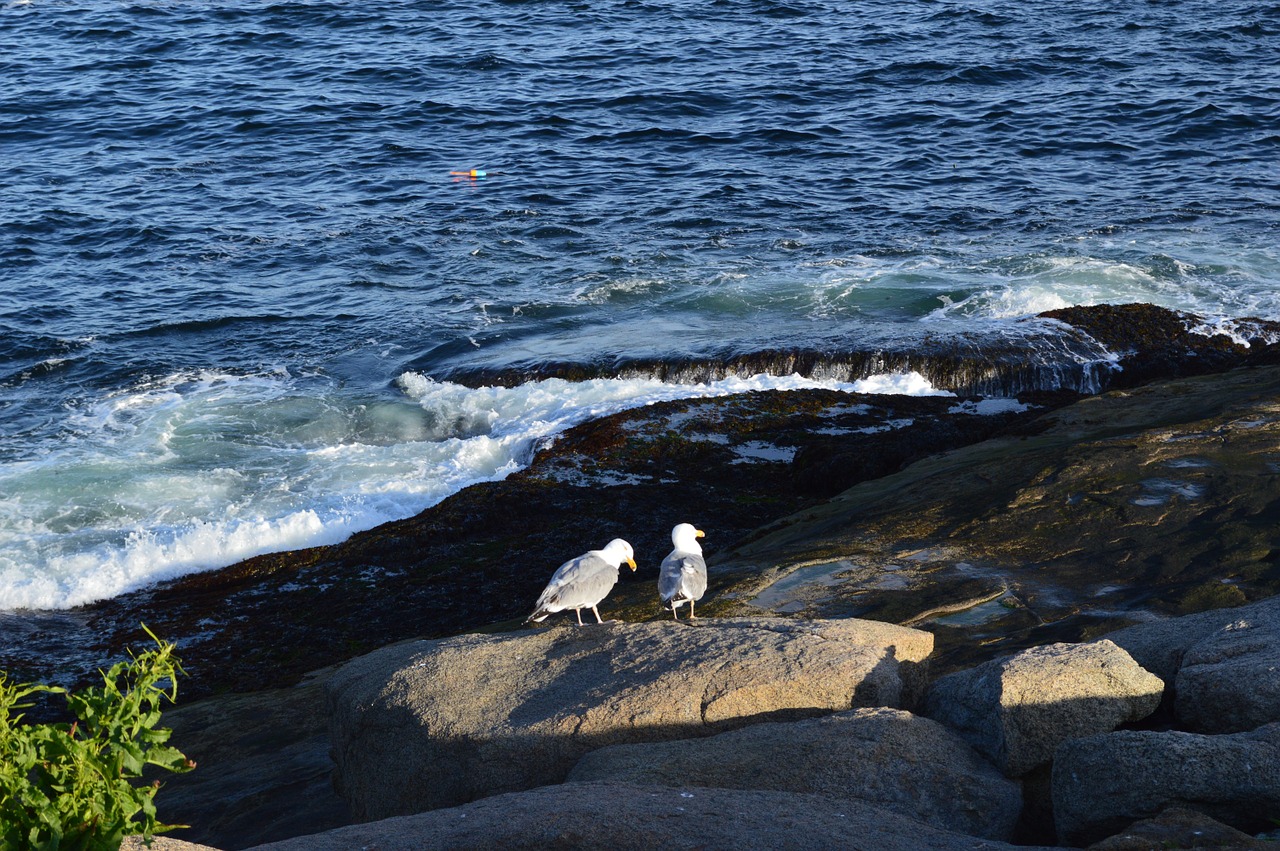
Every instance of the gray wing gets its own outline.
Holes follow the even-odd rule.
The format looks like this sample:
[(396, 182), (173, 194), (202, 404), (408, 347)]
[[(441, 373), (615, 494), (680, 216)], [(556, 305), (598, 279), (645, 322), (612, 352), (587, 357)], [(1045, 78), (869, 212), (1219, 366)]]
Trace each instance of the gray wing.
[(563, 564), (557, 570), (536, 604), (537, 611), (556, 611), (594, 606), (606, 597), (618, 580), (618, 570), (603, 559), (591, 552)]
[(660, 598), (665, 604), (674, 600), (699, 600), (705, 592), (707, 584), (706, 564), (702, 556), (694, 553), (672, 551), (663, 561), (660, 568), (659, 587)]

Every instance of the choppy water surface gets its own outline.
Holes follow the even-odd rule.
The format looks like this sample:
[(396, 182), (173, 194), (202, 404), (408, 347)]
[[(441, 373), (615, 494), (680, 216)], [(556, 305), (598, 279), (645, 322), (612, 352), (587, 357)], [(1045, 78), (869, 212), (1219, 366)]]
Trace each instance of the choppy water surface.
[(1216, 316), (1280, 317), (1280, 7), (1264, 3), (1022, 3), (1011, 9), (949, 2), (716, 2), (224, 3), (82, 3), (33, 0), (0, 6), (0, 143), (5, 155), (0, 214), (0, 606), (62, 607), (265, 550), (324, 542), (427, 506), (468, 482), (502, 475), (523, 461), (531, 441), (601, 409), (723, 389), (623, 381), (470, 390), (444, 380), (461, 368), (717, 355), (781, 346), (900, 348), (921, 340), (1009, 338), (1038, 310), (1080, 303), (1147, 301)]

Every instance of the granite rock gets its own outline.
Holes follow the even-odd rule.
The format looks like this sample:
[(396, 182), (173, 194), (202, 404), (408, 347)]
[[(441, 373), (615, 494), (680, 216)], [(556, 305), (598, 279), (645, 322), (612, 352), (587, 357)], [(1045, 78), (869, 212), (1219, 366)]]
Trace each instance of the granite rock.
[(881, 708), (855, 710), (822, 718), (786, 723), (764, 723), (702, 739), (609, 746), (584, 755), (569, 775), (569, 781), (610, 781), (673, 787), (696, 786), (817, 793), (864, 802), (917, 819), (938, 828), (992, 839), (1011, 840), (1022, 807), (1019, 785), (1007, 779), (941, 724), (898, 710)]
[(341, 828), (329, 832), (260, 846), (257, 851), (347, 851), (364, 848), (380, 851), (455, 851), (485, 849), (528, 851), (575, 849), (610, 851), (651, 851), (655, 849), (694, 849), (734, 851), (751, 848), (784, 851), (824, 851), (835, 848), (858, 851), (1034, 851), (1030, 848), (942, 831), (909, 818), (859, 802), (812, 794), (703, 788), (673, 789), (610, 783), (575, 783), (495, 796), (463, 806)]
[(1237, 851), (1274, 851), (1274, 845), (1255, 838), (1196, 811), (1181, 807), (1170, 807), (1156, 817), (1135, 822), (1122, 832), (1089, 846), (1088, 851), (1154, 851), (1158, 849), (1183, 849), (1187, 851), (1199, 851), (1203, 849), (1233, 849)]
[(469, 635), (395, 645), (349, 662), (327, 681), (330, 724), (338, 788), (358, 819), (373, 819), (450, 806), (485, 796), (560, 782), (584, 753), (609, 744), (698, 737), (754, 722), (796, 719), (867, 706), (898, 706), (911, 701), (933, 638), (921, 631), (870, 621), (785, 621), (774, 619), (702, 620), (640, 624), (610, 623), (499, 635)]
[(1267, 723), (1280, 722), (1280, 613), (1270, 618), (1260, 617), (1256, 614), (1240, 617), (1197, 643), (1187, 652), (1176, 678), (1176, 715), (1181, 728), (1197, 732), (1222, 733), (1249, 731)]
[(1231, 624), (1241, 620), (1258, 621), (1274, 626), (1280, 623), (1280, 597), (1271, 597), (1253, 603), (1170, 618), (1146, 621), (1108, 633), (1106, 637), (1125, 649), (1142, 667), (1158, 676), (1170, 685), (1174, 685), (1185, 656), (1193, 646), (1221, 631)]
[(1280, 811), (1280, 724), (1270, 724), (1248, 733), (1205, 735), (1175, 731), (1119, 731), (1064, 741), (1055, 754), (1052, 777), (1054, 816), (1060, 840), (1080, 844), (1096, 841), (1125, 828), (1134, 820), (1153, 817), (1171, 805), (1193, 809), (1248, 834), (1270, 827), (1269, 819)]
[(955, 730), (1010, 777), (1018, 777), (1050, 761), (1058, 744), (1067, 739), (1112, 730), (1118, 725), (1145, 717), (1159, 705), (1164, 682), (1137, 665), (1129, 655), (1109, 640), (1083, 644), (1056, 644), (1028, 650), (940, 678), (929, 692), (926, 714)]

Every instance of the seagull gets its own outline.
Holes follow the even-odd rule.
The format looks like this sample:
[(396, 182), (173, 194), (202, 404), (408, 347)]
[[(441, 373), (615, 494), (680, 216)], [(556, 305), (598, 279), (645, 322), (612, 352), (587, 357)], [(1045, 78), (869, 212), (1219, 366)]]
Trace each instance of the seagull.
[(602, 550), (593, 550), (564, 563), (557, 569), (536, 603), (536, 609), (525, 622), (541, 622), (550, 614), (569, 609), (575, 610), (579, 626), (583, 625), (581, 614), (582, 608), (591, 608), (599, 623), (603, 623), (596, 605), (603, 600), (617, 583), (621, 564), (626, 562), (634, 573), (636, 566), (632, 545), (621, 539), (613, 539)]
[(660, 597), (664, 605), (670, 605), (674, 619), (678, 620), (677, 607), (687, 601), (690, 608), (690, 619), (694, 618), (694, 603), (704, 595), (707, 585), (707, 574), (706, 565), (697, 538), (704, 537), (704, 532), (687, 523), (681, 523), (673, 528), (671, 535), (674, 549), (662, 562), (658, 584)]

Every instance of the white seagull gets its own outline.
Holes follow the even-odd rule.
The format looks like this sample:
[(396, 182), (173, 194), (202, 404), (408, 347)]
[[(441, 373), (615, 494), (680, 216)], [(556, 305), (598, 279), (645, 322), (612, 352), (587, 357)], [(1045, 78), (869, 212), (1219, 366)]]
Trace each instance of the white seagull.
[(617, 582), (621, 563), (626, 562), (634, 572), (636, 567), (632, 545), (621, 539), (613, 539), (602, 550), (592, 550), (563, 564), (557, 569), (536, 603), (536, 609), (525, 622), (540, 622), (550, 614), (569, 609), (575, 610), (579, 625), (583, 625), (580, 609), (591, 608), (599, 623), (603, 622), (596, 607), (608, 594)]
[(694, 603), (704, 595), (707, 587), (707, 571), (701, 548), (697, 539), (704, 536), (704, 532), (687, 523), (682, 523), (672, 528), (673, 551), (662, 561), (658, 584), (660, 597), (664, 605), (670, 605), (674, 618), (678, 620), (677, 607), (687, 602), (690, 609), (690, 619), (694, 618)]

